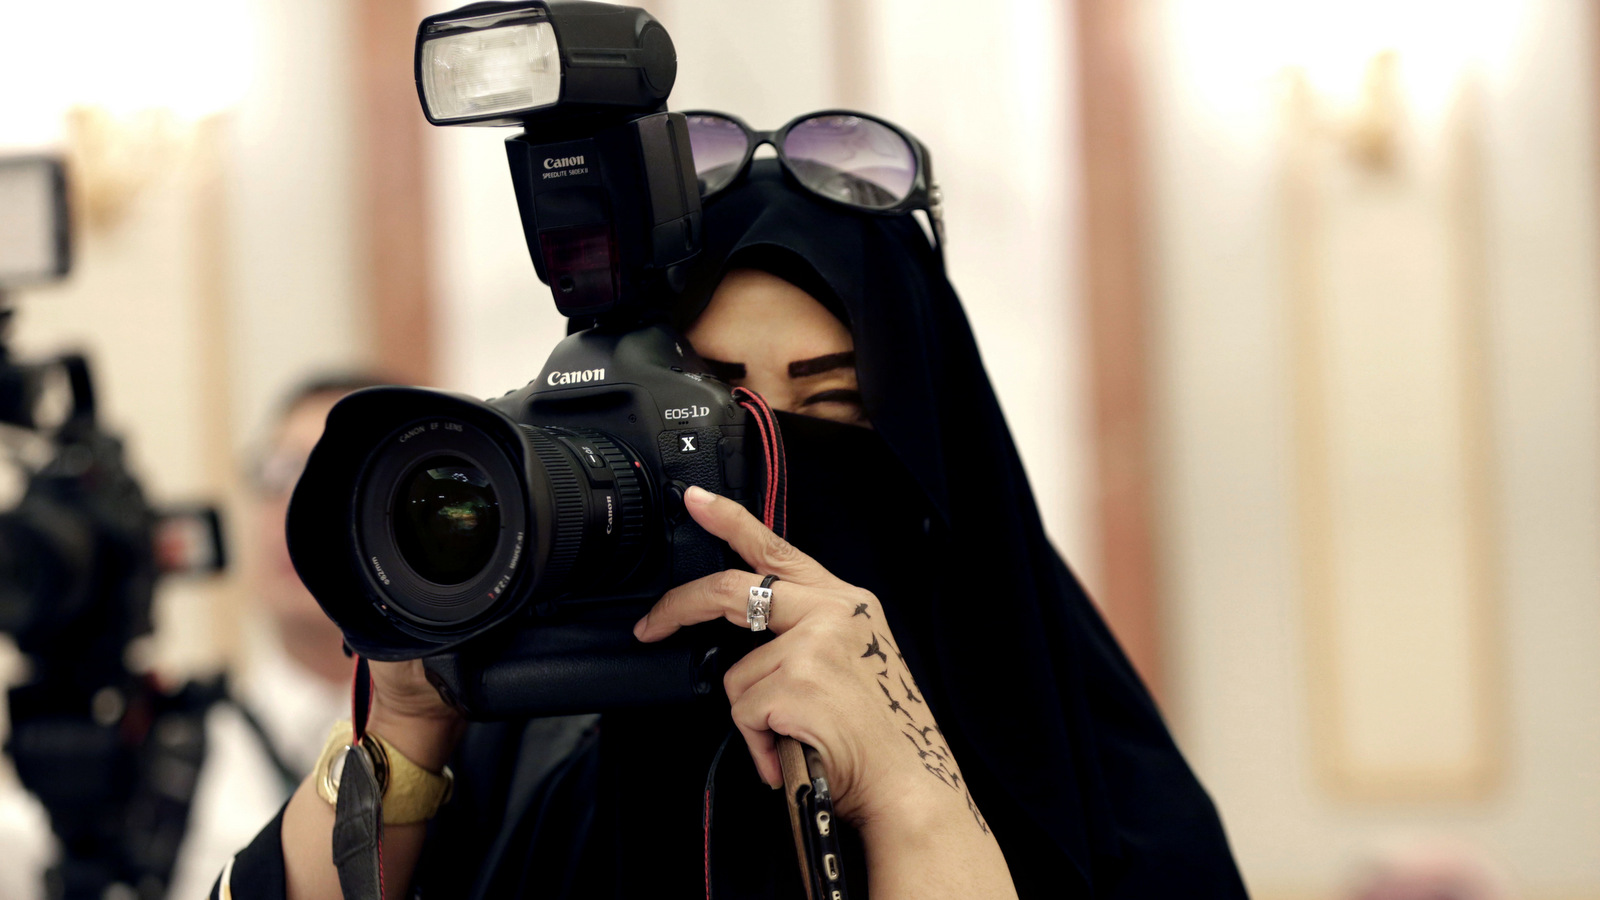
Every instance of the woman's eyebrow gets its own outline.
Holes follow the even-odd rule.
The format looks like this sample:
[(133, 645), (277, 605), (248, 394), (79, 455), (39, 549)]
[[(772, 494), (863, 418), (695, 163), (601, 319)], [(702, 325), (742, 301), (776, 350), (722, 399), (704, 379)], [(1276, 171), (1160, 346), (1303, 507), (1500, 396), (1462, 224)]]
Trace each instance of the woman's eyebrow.
[(726, 362), (705, 357), (701, 360), (707, 365), (712, 375), (725, 382), (730, 382), (747, 378), (747, 370), (745, 364), (734, 362)]
[(808, 359), (794, 361), (788, 364), (788, 373), (791, 378), (802, 378), (841, 368), (854, 367), (856, 359), (854, 350), (824, 355)]

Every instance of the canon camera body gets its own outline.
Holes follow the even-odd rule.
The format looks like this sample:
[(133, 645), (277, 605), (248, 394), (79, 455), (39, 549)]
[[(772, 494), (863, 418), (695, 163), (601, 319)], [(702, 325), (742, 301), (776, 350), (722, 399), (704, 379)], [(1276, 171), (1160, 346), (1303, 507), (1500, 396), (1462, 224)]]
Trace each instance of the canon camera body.
[(424, 20), (418, 34), (417, 81), (425, 112), (434, 124), (523, 124), (526, 130), (507, 141), (512, 180), (534, 266), (563, 314), (590, 326), (564, 339), (528, 386), (490, 402), (417, 388), (385, 387), (356, 392), (337, 404), (291, 500), (287, 525), (290, 554), (298, 572), (355, 652), (376, 660), (423, 659), (428, 676), (446, 699), (477, 718), (583, 712), (688, 699), (708, 693), (749, 635), (712, 623), (648, 646), (633, 639), (631, 625), (669, 588), (725, 568), (727, 548), (684, 514), (683, 493), (695, 485), (753, 506), (752, 456), (761, 450), (750, 416), (667, 322), (687, 262), (699, 251), (700, 205), (685, 119), (664, 109), (677, 64), (666, 31), (643, 10), (598, 3), (481, 3)]
[(486, 403), (453, 394), (410, 388), (371, 388), (336, 404), (289, 507), (289, 551), (301, 576), (357, 652), (380, 661), (424, 657), (430, 678), (449, 700), (477, 717), (587, 710), (685, 699), (705, 693), (720, 675), (719, 642), (696, 632), (655, 647), (638, 644), (630, 627), (666, 589), (724, 568), (725, 546), (686, 516), (682, 495), (693, 484), (745, 503), (759, 487), (748, 479), (749, 425), (727, 386), (709, 375), (688, 346), (669, 327), (654, 326), (620, 330), (597, 328), (574, 334), (558, 345), (538, 378), (516, 392)]

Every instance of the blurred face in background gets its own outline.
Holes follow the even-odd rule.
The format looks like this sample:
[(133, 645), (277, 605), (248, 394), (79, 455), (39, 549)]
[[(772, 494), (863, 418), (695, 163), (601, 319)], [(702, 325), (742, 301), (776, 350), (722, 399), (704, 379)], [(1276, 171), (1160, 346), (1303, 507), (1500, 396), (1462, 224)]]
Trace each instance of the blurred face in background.
[(342, 633), (325, 614), (297, 575), (289, 556), (285, 536), (285, 519), (290, 496), (310, 453), (322, 433), (327, 414), (344, 393), (328, 392), (308, 396), (294, 405), (280, 422), (258, 470), (254, 523), (256, 546), (253, 590), (258, 601), (276, 623), (286, 652), (305, 668), (333, 682), (348, 678), (351, 665), (341, 652)]

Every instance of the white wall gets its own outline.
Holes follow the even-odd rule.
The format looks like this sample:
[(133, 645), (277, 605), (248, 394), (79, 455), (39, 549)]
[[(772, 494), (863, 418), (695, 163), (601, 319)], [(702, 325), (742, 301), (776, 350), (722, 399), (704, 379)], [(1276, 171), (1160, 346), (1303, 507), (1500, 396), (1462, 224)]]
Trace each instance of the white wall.
[(283, 392), (314, 370), (351, 367), (371, 361), (363, 269), (366, 236), (361, 232), (357, 175), (364, 162), (356, 157), (354, 25), (353, 3), (321, 0), (253, 0), (257, 66), (251, 88), (233, 110), (233, 136), (227, 170), (228, 258), (232, 383), (240, 440), (254, 438)]
[[(1484, 689), (1499, 706), (1499, 769), (1479, 796), (1452, 800), (1365, 800), (1339, 795), (1316, 773), (1309, 636), (1296, 495), (1289, 301), (1282, 165), (1282, 95), (1269, 20), (1277, 4), (1167, 2), (1146, 7), (1156, 285), (1167, 603), (1177, 650), (1172, 679), (1184, 747), (1223, 811), (1241, 866), (1257, 897), (1331, 897), (1380, 851), (1399, 842), (1441, 835), (1466, 843), (1509, 871), (1525, 897), (1600, 897), (1600, 488), (1600, 416), (1597, 192), (1591, 8), (1561, 0), (1477, 6), (1427, 5), (1441, 28), (1460, 26), (1450, 19), (1488, 15), (1496, 21), (1478, 65), (1486, 86), (1481, 138), (1486, 222), (1487, 363), (1496, 559), (1501, 573), (1491, 639), (1501, 677)], [(1294, 9), (1324, 32), (1379, 30), (1396, 6), (1323, 4)]]

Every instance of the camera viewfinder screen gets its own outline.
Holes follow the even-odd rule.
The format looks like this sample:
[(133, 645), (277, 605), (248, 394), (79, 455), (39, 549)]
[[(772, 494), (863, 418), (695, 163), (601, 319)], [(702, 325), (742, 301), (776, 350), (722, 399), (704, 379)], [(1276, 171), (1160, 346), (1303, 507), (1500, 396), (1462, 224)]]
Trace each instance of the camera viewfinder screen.
[(22, 159), (0, 159), (0, 287), (47, 280), (64, 274), (66, 266), (61, 232), (64, 227), (65, 204), (61, 192), (60, 164), (53, 159), (33, 157)]

